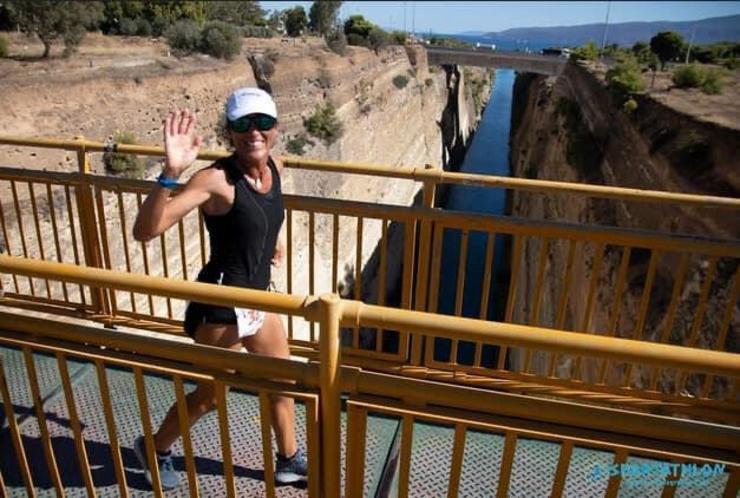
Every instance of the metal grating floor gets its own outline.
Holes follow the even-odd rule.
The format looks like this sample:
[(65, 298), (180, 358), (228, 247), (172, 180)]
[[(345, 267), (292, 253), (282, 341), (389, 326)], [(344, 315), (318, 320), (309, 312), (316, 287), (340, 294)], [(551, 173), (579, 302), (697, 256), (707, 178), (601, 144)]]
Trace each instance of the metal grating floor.
[[(86, 443), (86, 449), (98, 496), (119, 496), (95, 371), (92, 364), (69, 360), (70, 375), (78, 377), (73, 389)], [(262, 451), (258, 397), (233, 389), (229, 394), (229, 417), (231, 444), (238, 497), (264, 496)], [(87, 496), (81, 475), (64, 396), (60, 387), (56, 358), (35, 353), (34, 358), (43, 398), (47, 398), (44, 408), (58, 466), (69, 497)], [(446, 496), (454, 436), (453, 428), (434, 424), (414, 423), (409, 497)], [(9, 348), (0, 348), (16, 416), (20, 423), (24, 446), (31, 465), (38, 496), (43, 497), (55, 495), (46, 467), (22, 352)], [(130, 496), (152, 496), (132, 449), (133, 441), (142, 431), (133, 373), (128, 369), (107, 368), (107, 375)], [(470, 430), (467, 434), (460, 484), (460, 497), (495, 497), (504, 443), (502, 435)], [(508, 496), (527, 498), (548, 496), (560, 450), (559, 444), (520, 437), (517, 442)], [(191, 431), (200, 496), (225, 496), (217, 416), (214, 412), (204, 417)], [(370, 413), (367, 424), (365, 495), (375, 497), (400, 419)], [(602, 496), (606, 489), (607, 479), (595, 479), (592, 474), (595, 465), (610, 465), (613, 453), (577, 447), (573, 451), (564, 493), (566, 497)], [(7, 426), (0, 427), (0, 468), (10, 497), (26, 496)], [(153, 428), (157, 426), (175, 398), (172, 380), (147, 374), (145, 381)], [(721, 496), (727, 474), (712, 479), (704, 488), (679, 487), (675, 495), (680, 498)], [(626, 486), (623, 482), (619, 497), (659, 497), (662, 489), (659, 485)], [(174, 456), (175, 467), (180, 473), (182, 486), (165, 494), (169, 497), (189, 496), (184, 462), (181, 456)], [(296, 430), (300, 445), (305, 447), (305, 407), (296, 403)], [(306, 489), (284, 485), (276, 492), (279, 497), (307, 496)], [(346, 441), (346, 417), (342, 414), (342, 441)], [(631, 457), (627, 463), (655, 462), (648, 459)], [(175, 455), (183, 455), (179, 441), (173, 448)], [(342, 487), (344, 483), (344, 450), (342, 446)], [(195, 384), (185, 383), (186, 392), (195, 389)]]
[[(413, 431), (411, 468), (409, 479), (409, 496), (423, 498), (427, 497), (446, 496), (454, 438), (454, 428), (445, 426), (415, 422)], [(508, 494), (509, 498), (533, 498), (549, 496), (555, 473), (561, 445), (547, 441), (519, 438), (516, 447)], [(459, 497), (492, 497), (496, 495), (504, 445), (504, 435), (469, 430), (467, 434), (459, 490)], [(603, 496), (607, 486), (607, 478), (593, 477), (594, 466), (607, 466), (613, 462), (613, 453), (576, 446), (573, 451), (563, 497), (586, 497)], [(711, 479), (706, 486), (698, 487), (678, 486), (676, 497), (687, 498), (700, 498), (721, 497), (728, 477), (726, 473)], [(661, 497), (662, 486), (653, 482), (632, 486), (623, 478), (618, 496), (626, 498)], [(627, 464), (658, 462), (652, 459), (629, 457)], [(397, 493), (397, 477), (392, 488)]]
[[(70, 375), (76, 372), (80, 379), (73, 387), (78, 414), (82, 422), (87, 454), (98, 497), (119, 496), (94, 365), (69, 361)], [(231, 390), (229, 394), (228, 410), (232, 455), (235, 470), (237, 495), (241, 497), (264, 496), (262, 445), (258, 397), (241, 391)], [(151, 496), (151, 491), (133, 452), (133, 441), (142, 431), (133, 373), (129, 369), (107, 368), (106, 372), (130, 496)], [(22, 353), (12, 348), (0, 348), (1, 355), (17, 418), (26, 420), (21, 427), (25, 449), (31, 468), (38, 497), (56, 496), (47, 470), (37, 420), (33, 414), (33, 406)], [(60, 386), (60, 395), (51, 399), (44, 406), (47, 424), (59, 469), (68, 497), (87, 496), (78, 461), (64, 396)], [(216, 412), (211, 412), (191, 429), (200, 496), (225, 496), (225, 491), (218, 425)], [(397, 421), (371, 416), (368, 421), (368, 435), (366, 447), (366, 493), (371, 496), (378, 484), (397, 426)], [(172, 380), (165, 377), (145, 375), (148, 404), (154, 428), (158, 425), (175, 399)], [(10, 497), (27, 496), (18, 468), (8, 427), (0, 432), (0, 468)], [(43, 393), (53, 392), (59, 383), (58, 368), (54, 357), (33, 355)], [(180, 441), (173, 446), (175, 469), (180, 472), (182, 487), (166, 492), (167, 497), (189, 496), (185, 464)], [(299, 445), (305, 449), (305, 406), (296, 403), (296, 430)], [(277, 487), (277, 497), (307, 496), (306, 489), (296, 486)], [(346, 436), (346, 416), (342, 415), (342, 436)], [(185, 389), (188, 393), (195, 388), (195, 384), (186, 382)]]

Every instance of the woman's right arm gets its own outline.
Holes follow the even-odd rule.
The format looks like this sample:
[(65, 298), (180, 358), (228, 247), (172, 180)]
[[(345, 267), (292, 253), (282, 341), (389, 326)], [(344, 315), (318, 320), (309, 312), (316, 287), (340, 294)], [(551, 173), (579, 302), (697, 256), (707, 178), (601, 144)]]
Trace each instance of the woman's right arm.
[[(210, 198), (212, 175), (199, 173), (194, 175), (178, 195), (171, 198), (169, 189), (157, 184), (153, 188), (140, 209), (133, 227), (134, 239), (141, 241), (148, 241), (161, 234), (194, 208), (204, 203)], [(203, 139), (195, 133), (196, 117), (187, 110), (171, 111), (164, 123), (164, 138), (166, 157), (163, 175), (168, 178), (177, 179), (195, 161)]]

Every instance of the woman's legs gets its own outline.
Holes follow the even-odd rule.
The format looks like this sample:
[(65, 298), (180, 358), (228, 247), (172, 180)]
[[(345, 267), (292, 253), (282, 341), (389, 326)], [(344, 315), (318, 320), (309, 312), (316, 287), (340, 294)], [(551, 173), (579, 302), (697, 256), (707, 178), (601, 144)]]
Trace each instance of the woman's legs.
[[(196, 329), (195, 337), (196, 343), (237, 350), (243, 346), (252, 353), (280, 358), (289, 358), (290, 354), (288, 342), (282, 322), (278, 316), (267, 312), (262, 328), (254, 335), (239, 339), (236, 325), (203, 324)], [(271, 422), (275, 432), (279, 455), (291, 457), (297, 450), (294, 426), (294, 403), (293, 398), (282, 396), (272, 396), (271, 401)], [(186, 396), (189, 427), (207, 413), (216, 408), (215, 393), (211, 382), (199, 383), (197, 389)], [(172, 444), (181, 436), (176, 404), (172, 405), (154, 437), (155, 449), (162, 453), (167, 452)]]
[[(195, 334), (196, 343), (238, 350), (243, 346), (239, 340), (236, 325), (204, 324), (198, 327)], [(212, 383), (208, 382), (198, 383), (198, 388), (186, 396), (189, 428), (204, 415), (216, 407), (215, 393)], [(170, 447), (181, 435), (177, 412), (177, 405), (173, 403), (154, 437), (155, 448), (159, 452), (163, 453), (168, 451)]]
[[(254, 335), (243, 338), (242, 343), (247, 350), (252, 353), (279, 358), (290, 358), (290, 352), (286, 334), (281, 319), (275, 314), (267, 313), (262, 328)], [(285, 457), (290, 457), (294, 455), (297, 449), (294, 426), (294, 398), (283, 396), (271, 396), (271, 422), (275, 432), (279, 454)]]

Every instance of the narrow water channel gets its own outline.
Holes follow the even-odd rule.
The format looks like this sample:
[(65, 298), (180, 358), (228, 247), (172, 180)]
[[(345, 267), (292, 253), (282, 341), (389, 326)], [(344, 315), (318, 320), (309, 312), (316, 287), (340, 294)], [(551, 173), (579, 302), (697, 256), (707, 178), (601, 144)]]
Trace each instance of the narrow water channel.
[[(509, 156), (509, 142), (513, 87), (516, 75), (513, 70), (496, 70), (493, 92), (460, 169), (461, 172), (505, 176), (510, 175)], [(462, 316), (480, 318), (487, 234), (480, 232), (471, 231), (469, 236), (463, 296), (461, 306)], [(506, 190), (454, 185), (450, 189), (444, 209), (464, 212), (485, 213), (500, 215), (506, 212)], [(461, 236), (461, 231), (445, 230), (443, 243), (438, 312), (445, 314), (454, 314), (456, 307), (456, 295)], [(508, 282), (503, 278), (505, 247), (508, 242), (504, 236), (496, 236), (494, 270), (488, 307), (487, 319), (499, 320), (503, 318), (503, 306), (505, 289)], [(457, 363), (472, 364), (474, 352), (473, 344), (461, 343), (458, 347)], [(450, 340), (438, 339), (434, 349), (436, 360), (449, 362)], [(496, 360), (495, 348), (483, 349), (483, 365), (488, 366)]]

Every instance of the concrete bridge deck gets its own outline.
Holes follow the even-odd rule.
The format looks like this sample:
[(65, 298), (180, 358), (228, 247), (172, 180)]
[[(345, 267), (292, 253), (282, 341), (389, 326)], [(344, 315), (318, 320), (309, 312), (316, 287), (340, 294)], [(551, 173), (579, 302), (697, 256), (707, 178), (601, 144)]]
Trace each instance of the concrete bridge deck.
[(444, 47), (426, 46), (428, 61), (429, 65), (442, 65), (449, 64), (497, 68), (509, 68), (521, 72), (528, 72), (553, 76), (559, 76), (566, 66), (568, 59), (562, 57), (520, 53), (516, 52), (504, 52), (494, 51), (487, 48), (481, 48), (477, 50)]

